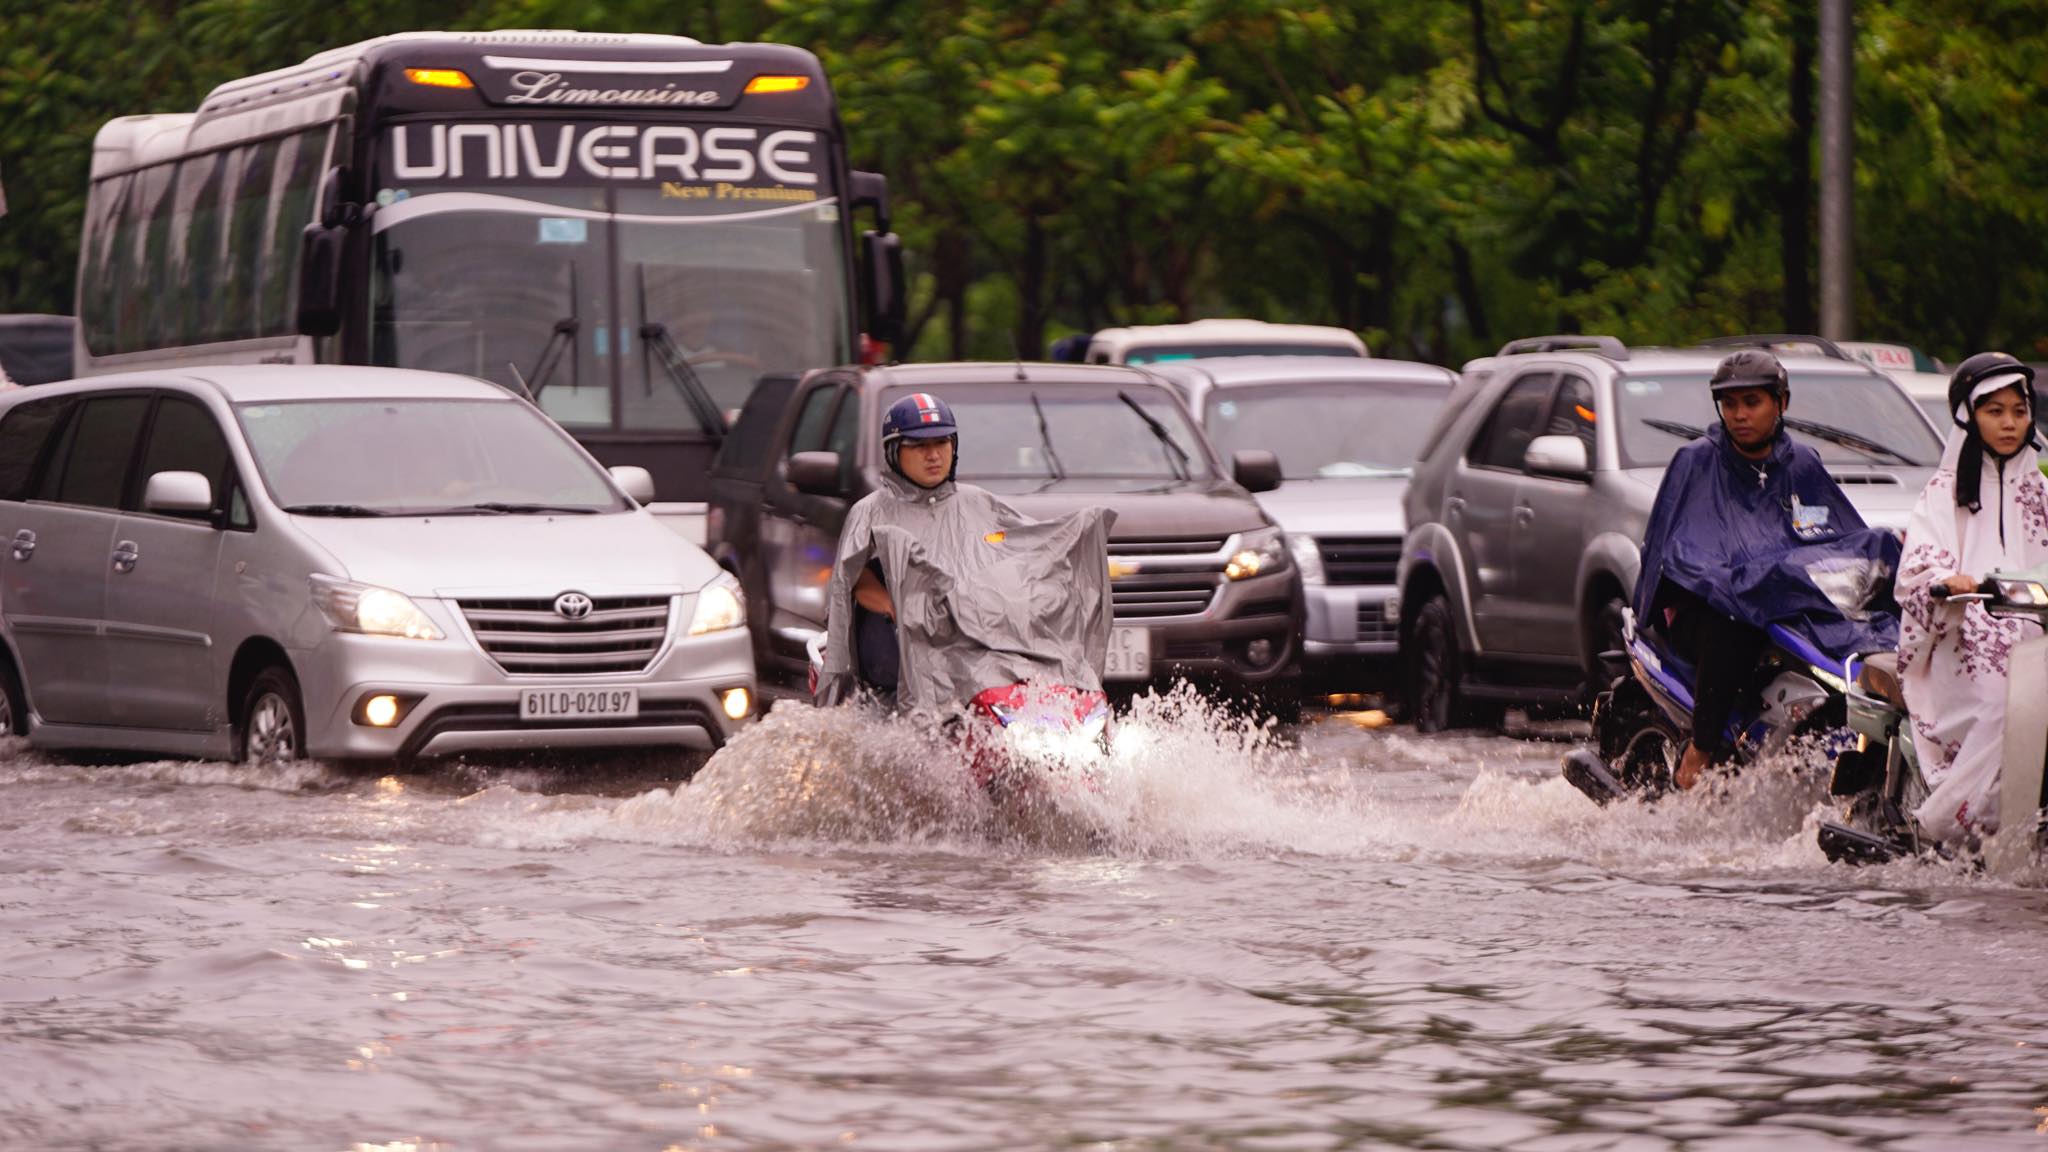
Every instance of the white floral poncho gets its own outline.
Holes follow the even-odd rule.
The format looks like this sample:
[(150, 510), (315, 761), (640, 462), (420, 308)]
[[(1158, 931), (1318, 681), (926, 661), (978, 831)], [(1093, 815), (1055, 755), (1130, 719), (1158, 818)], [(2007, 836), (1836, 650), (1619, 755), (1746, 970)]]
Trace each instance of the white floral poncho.
[(1920, 497), (1906, 533), (1896, 593), (1901, 610), (1899, 665), (1921, 772), (1932, 794), (1914, 813), (1928, 835), (1950, 839), (1965, 830), (1986, 833), (1995, 830), (1998, 816), (1996, 792), (2001, 758), (2008, 660), (2014, 644), (2039, 633), (2032, 622), (1991, 616), (1980, 601), (1948, 605), (1932, 597), (1931, 588), (1954, 574), (1981, 578), (1993, 571), (2028, 568), (2048, 561), (2048, 492), (2034, 447), (2027, 446), (2001, 466), (1987, 454), (1981, 473), (1981, 510), (1974, 513), (1955, 504), (1956, 469), (1966, 433), (1951, 429), (1940, 467)]

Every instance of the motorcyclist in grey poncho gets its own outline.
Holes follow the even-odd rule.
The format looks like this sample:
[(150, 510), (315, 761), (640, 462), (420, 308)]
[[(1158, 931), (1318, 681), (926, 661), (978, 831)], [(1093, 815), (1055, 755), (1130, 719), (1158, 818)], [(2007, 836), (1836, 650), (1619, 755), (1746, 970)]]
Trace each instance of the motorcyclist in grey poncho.
[(985, 490), (956, 482), (958, 430), (949, 407), (929, 393), (918, 393), (894, 402), (884, 418), (885, 469), (879, 487), (849, 510), (830, 580), (825, 662), (816, 686), (819, 704), (840, 703), (862, 688), (900, 709), (951, 708), (988, 689), (1036, 680), (1083, 691), (1099, 691), (1111, 623), (1106, 538), (1115, 513), (1094, 507), (1046, 523), (1029, 520)]

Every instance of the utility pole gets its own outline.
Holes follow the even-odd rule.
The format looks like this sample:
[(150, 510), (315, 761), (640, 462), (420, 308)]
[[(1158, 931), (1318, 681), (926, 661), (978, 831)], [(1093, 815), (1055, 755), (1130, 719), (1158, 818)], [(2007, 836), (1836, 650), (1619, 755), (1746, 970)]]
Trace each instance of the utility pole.
[(1820, 318), (1821, 335), (1831, 340), (1853, 339), (1853, 53), (1852, 0), (1819, 0), (1820, 125), (1821, 165), (1819, 226)]

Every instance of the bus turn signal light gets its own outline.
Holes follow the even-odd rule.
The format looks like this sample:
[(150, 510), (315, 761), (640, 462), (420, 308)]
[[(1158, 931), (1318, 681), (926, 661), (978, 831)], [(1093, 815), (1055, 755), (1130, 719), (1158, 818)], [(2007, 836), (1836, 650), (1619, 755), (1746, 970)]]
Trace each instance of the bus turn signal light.
[(809, 85), (809, 76), (778, 75), (757, 75), (746, 85), (745, 94), (761, 94), (794, 92), (804, 90)]
[(464, 71), (452, 69), (407, 68), (405, 72), (406, 77), (413, 83), (425, 86), (466, 89), (474, 88), (474, 84)]

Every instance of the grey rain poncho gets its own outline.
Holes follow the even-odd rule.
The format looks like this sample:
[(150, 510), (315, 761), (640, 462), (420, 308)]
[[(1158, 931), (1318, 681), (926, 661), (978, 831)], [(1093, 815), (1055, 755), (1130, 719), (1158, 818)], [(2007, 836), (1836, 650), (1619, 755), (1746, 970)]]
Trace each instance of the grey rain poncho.
[(857, 685), (852, 588), (869, 561), (878, 561), (894, 605), (900, 664), (897, 706), (907, 710), (951, 708), (990, 688), (1034, 680), (1099, 691), (1111, 626), (1107, 542), (1115, 512), (1091, 507), (1045, 523), (1029, 520), (983, 489), (950, 481), (927, 491), (894, 474), (884, 474), (879, 487), (848, 512), (830, 582), (827, 646), (818, 695), (825, 704), (844, 700)]

